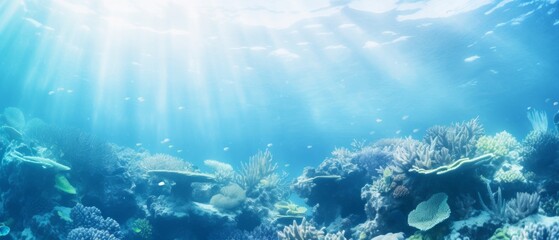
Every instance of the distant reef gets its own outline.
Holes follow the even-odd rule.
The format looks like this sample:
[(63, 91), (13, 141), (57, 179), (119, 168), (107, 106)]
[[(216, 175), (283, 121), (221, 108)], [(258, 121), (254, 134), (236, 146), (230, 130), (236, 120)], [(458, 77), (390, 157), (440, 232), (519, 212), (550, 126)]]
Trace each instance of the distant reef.
[[(347, 147), (336, 148), (319, 166), (305, 168), (301, 175), (290, 181), (269, 150), (258, 151), (237, 169), (225, 162), (207, 160), (203, 163), (213, 171), (203, 172), (189, 162), (170, 155), (123, 147), (108, 143), (79, 130), (56, 127), (37, 119), (29, 119), (16, 107), (4, 108), (0, 116), (0, 239), (53, 239), (86, 240), (90, 239), (127, 240), (169, 239), (216, 240), (277, 239), (281, 240), (458, 239), (559, 239), (559, 135), (555, 129), (548, 128), (547, 114), (533, 110), (527, 115), (533, 129), (520, 141), (506, 131), (487, 135), (478, 118), (443, 126), (434, 126), (428, 129), (422, 139), (404, 138), (382, 139), (371, 143), (356, 140)], [(305, 207), (289, 201), (290, 194), (296, 194), (306, 202)]]

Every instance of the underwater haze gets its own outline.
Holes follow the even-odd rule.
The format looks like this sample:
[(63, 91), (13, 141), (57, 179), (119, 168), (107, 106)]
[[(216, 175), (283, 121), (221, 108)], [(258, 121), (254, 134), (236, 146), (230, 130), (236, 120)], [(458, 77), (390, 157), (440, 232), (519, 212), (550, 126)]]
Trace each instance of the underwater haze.
[(0, 158), (0, 239), (281, 239), (361, 240), (368, 239), (559, 239), (559, 60), (559, 4), (557, 0), (308, 0), (302, 1), (210, 0), (4, 0), (0, 2)]

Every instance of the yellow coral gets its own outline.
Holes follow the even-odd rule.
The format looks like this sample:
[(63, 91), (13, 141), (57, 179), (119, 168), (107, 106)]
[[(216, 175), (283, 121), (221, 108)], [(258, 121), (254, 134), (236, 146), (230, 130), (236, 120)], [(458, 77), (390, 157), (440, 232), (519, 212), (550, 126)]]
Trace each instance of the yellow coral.
[(477, 149), (476, 151), (477, 155), (482, 155), (488, 153), (493, 153), (497, 157), (504, 157), (520, 149), (520, 145), (516, 139), (509, 133), (505, 131), (498, 133), (494, 136), (483, 136), (479, 138), (476, 145)]

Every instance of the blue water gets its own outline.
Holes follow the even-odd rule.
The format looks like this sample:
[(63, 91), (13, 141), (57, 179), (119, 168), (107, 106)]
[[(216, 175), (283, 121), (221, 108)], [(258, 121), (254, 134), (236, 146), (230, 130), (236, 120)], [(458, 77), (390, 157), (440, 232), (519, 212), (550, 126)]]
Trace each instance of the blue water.
[(471, 1), (453, 8), (414, 15), (422, 12), (420, 3), (443, 4), (438, 1), (400, 1), (372, 10), (359, 5), (360, 1), (311, 1), (307, 4), (292, 2), (273, 4), (244, 1), (216, 1), (213, 5), (194, 1), (151, 1), (5, 0), (0, 2), (0, 108), (19, 107), (28, 119), (39, 118), (52, 125), (79, 129), (106, 141), (139, 150), (165, 153), (185, 159), (203, 168), (203, 160), (216, 159), (237, 166), (259, 150), (269, 149), (278, 163), (294, 178), (300, 175), (304, 166), (317, 166), (335, 147), (348, 146), (354, 138), (373, 142), (380, 139), (411, 136), (419, 140), (431, 125), (445, 125), (478, 117), (489, 135), (505, 130), (516, 136), (525, 136), (532, 128), (526, 117), (527, 109), (534, 108), (552, 115), (559, 110), (559, 17), (557, 1), (501, 1)]

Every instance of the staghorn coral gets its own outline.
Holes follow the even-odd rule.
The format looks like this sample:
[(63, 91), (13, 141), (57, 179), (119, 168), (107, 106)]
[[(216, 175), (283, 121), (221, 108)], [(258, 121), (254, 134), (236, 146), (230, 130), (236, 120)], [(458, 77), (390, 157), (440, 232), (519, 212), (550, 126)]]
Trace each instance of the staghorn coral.
[(489, 208), (487, 205), (483, 200), (479, 192), (478, 193), (478, 198), (481, 205), (483, 209), (487, 212), (491, 214), (492, 218), (493, 218), (500, 222), (505, 220), (506, 219), (505, 212), (505, 206), (504, 202), (502, 198), (501, 190), (500, 186), (497, 191), (498, 192), (493, 192), (491, 189), (490, 185), (490, 181), (484, 178), (482, 178), (486, 185), (487, 194), (490, 201), (490, 203)]
[(400, 142), (400, 144), (395, 148), (394, 153), (394, 160), (391, 165), (391, 167), (395, 172), (400, 173), (406, 173), (415, 163), (419, 157), (418, 149), (425, 147), (424, 144), (416, 140), (409, 138), (407, 138)]
[(477, 118), (476, 118), (469, 121), (455, 124), (448, 126), (435, 126), (428, 129), (426, 134), (424, 137), (424, 142), (430, 145), (435, 145), (435, 151), (438, 151), (444, 148), (448, 149), (452, 159), (459, 159), (465, 157), (473, 157), (475, 152), (475, 145), (478, 139), (483, 135), (484, 131), (483, 127), (479, 122)]
[(303, 218), (301, 223), (299, 224), (294, 220), (292, 225), (286, 226), (282, 231), (278, 232), (278, 236), (280, 240), (320, 240), (324, 237), (324, 233), (323, 229), (317, 229), (304, 218)]
[(348, 239), (344, 236), (345, 232), (346, 231), (342, 231), (344, 230), (334, 233), (328, 233), (324, 236), (323, 240), (346, 240)]

